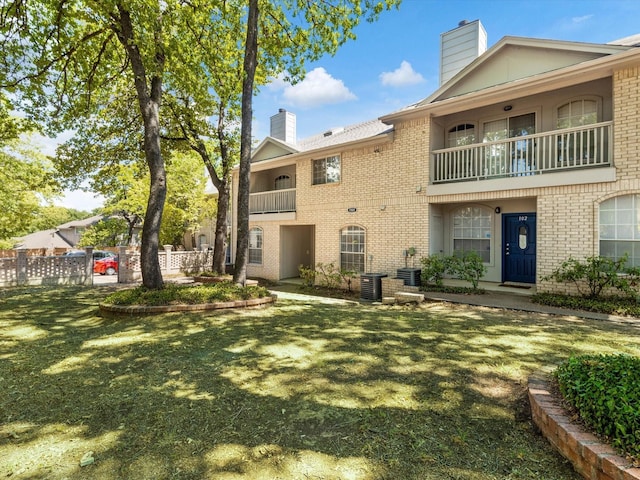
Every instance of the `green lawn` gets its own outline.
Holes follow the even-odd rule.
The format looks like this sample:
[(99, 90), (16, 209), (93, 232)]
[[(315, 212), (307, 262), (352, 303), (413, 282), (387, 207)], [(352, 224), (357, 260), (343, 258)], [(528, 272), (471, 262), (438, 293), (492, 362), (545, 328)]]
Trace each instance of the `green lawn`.
[[(407, 306), (333, 305), (280, 301), (274, 306), (255, 310), (168, 314), (152, 316), (100, 316), (96, 305), (107, 294), (105, 288), (37, 288), (0, 290), (0, 479), (151, 479), (282, 480), (541, 479), (576, 480), (580, 478), (531, 426), (525, 398), (526, 378), (537, 369), (557, 363), (576, 352), (625, 352), (640, 355), (638, 329), (628, 325), (440, 304)], [(91, 451), (96, 462), (80, 468), (80, 459)]]

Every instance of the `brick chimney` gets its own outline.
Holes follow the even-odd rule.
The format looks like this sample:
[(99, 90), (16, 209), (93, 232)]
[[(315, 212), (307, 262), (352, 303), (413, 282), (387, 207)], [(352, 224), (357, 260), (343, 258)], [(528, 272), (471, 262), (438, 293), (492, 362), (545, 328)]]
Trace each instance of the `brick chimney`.
[(270, 119), (270, 136), (290, 144), (295, 145), (296, 143), (296, 115), (281, 108), (276, 115), (273, 115)]
[(457, 28), (441, 34), (440, 78), (440, 84), (441, 86), (448, 81), (474, 60), (481, 55), (487, 50), (487, 34), (479, 19), (471, 22), (464, 20), (459, 23)]

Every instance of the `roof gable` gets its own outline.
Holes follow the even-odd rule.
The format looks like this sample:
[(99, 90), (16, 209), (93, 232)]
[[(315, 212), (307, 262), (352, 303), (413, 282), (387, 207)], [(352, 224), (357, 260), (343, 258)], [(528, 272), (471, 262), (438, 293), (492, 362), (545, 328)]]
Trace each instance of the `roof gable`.
[(295, 147), (287, 143), (273, 137), (266, 137), (254, 150), (252, 154), (251, 162), (257, 162), (279, 157), (299, 152)]
[(466, 67), (429, 97), (417, 104), (417, 106), (462, 95), (522, 79), (586, 62), (605, 56), (629, 50), (628, 46), (594, 44), (548, 40), (544, 40), (515, 37), (505, 37), (494, 46)]

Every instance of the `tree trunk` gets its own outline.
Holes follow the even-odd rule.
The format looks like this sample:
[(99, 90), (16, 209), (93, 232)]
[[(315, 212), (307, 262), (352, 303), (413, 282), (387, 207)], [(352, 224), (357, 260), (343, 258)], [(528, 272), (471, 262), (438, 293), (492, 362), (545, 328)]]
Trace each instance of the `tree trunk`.
[(143, 285), (151, 289), (162, 289), (163, 280), (158, 257), (160, 227), (166, 196), (166, 174), (160, 146), (160, 127), (159, 114), (162, 95), (162, 73), (165, 61), (162, 49), (162, 33), (160, 25), (155, 33), (155, 61), (157, 70), (149, 79), (136, 40), (130, 13), (120, 1), (116, 4), (119, 12), (119, 28), (116, 33), (128, 56), (135, 80), (135, 85), (139, 107), (144, 124), (144, 148), (146, 161), (150, 174), (150, 191), (143, 225), (141, 251), (141, 266)]
[(248, 260), (249, 228), (249, 205), (252, 134), (251, 130), (253, 89), (257, 61), (258, 13), (258, 0), (250, 0), (249, 5), (244, 63), (244, 73), (242, 97), (241, 144), (240, 162), (239, 169), (237, 246), (234, 275), (233, 282), (240, 285), (246, 285), (246, 272)]
[(214, 244), (214, 252), (212, 270), (217, 273), (222, 274), (226, 273), (226, 262), (227, 240), (227, 235), (228, 231), (227, 227), (230, 196), (230, 191), (229, 178), (227, 177), (219, 184), (218, 191), (218, 205), (216, 219), (216, 224)]

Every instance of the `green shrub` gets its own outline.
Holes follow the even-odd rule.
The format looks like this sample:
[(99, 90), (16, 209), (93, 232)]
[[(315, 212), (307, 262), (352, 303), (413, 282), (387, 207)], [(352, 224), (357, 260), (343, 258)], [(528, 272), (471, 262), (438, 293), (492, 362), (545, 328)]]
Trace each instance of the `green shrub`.
[(443, 284), (443, 279), (447, 269), (447, 257), (439, 254), (435, 254), (427, 257), (423, 257), (420, 259), (421, 267), (421, 283), (424, 285), (432, 284), (442, 288)]
[(269, 293), (265, 287), (251, 286), (242, 287), (229, 282), (220, 282), (218, 283), (195, 286), (168, 284), (162, 289), (148, 289), (142, 286), (112, 293), (105, 298), (103, 303), (115, 305), (145, 305), (196, 304), (209, 303), (267, 297)]
[(577, 412), (586, 425), (593, 429), (596, 433), (607, 438), (613, 446), (624, 454), (639, 458), (640, 454), (640, 358), (628, 355), (583, 355), (572, 357), (558, 368), (555, 373), (563, 397)]
[(306, 267), (303, 264), (298, 267), (300, 277), (303, 281), (304, 286), (311, 287), (315, 285), (316, 275), (316, 270), (312, 268)]
[(346, 284), (347, 291), (352, 292), (352, 283), (357, 275), (356, 271), (347, 270), (336, 267), (333, 262), (326, 264), (319, 262), (314, 269), (300, 265), (299, 268), (300, 275), (305, 285), (309, 287), (314, 286), (317, 281), (320, 286), (331, 289), (337, 289)]
[(421, 272), (421, 280), (424, 287), (430, 284), (442, 288), (444, 275), (449, 274), (456, 278), (471, 282), (473, 290), (477, 290), (479, 281), (486, 273), (486, 268), (480, 256), (475, 252), (467, 252), (462, 255), (446, 256), (436, 254), (421, 258), (422, 271)]
[(586, 298), (597, 298), (607, 288), (613, 288), (631, 296), (635, 295), (633, 287), (637, 284), (638, 274), (638, 269), (626, 268), (627, 254), (617, 260), (600, 256), (594, 256), (588, 257), (581, 261), (571, 257), (563, 263), (548, 276), (542, 278), (546, 281), (551, 280), (560, 283), (573, 283), (580, 295)]
[(634, 298), (628, 297), (606, 296), (600, 296), (596, 298), (589, 298), (544, 292), (532, 295), (531, 300), (536, 303), (557, 307), (581, 310), (614, 315), (640, 317), (640, 303)]
[(478, 288), (479, 281), (486, 273), (487, 269), (483, 262), (481, 257), (474, 251), (464, 252), (463, 256), (455, 256), (451, 259), (449, 270), (456, 277), (471, 283), (474, 290)]

